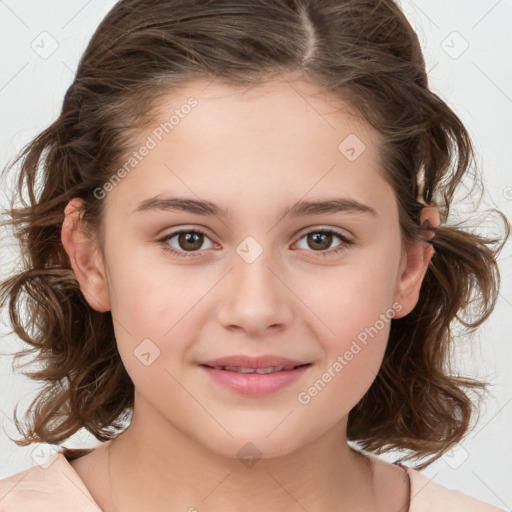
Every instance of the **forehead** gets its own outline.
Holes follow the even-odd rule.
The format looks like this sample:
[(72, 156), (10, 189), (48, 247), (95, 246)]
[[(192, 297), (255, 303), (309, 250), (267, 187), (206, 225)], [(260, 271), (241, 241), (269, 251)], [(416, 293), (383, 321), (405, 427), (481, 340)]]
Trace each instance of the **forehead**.
[[(323, 137), (330, 132), (330, 142), (335, 143), (345, 131), (358, 132), (363, 139), (378, 139), (378, 135), (346, 100), (327, 92), (316, 84), (298, 80), (292, 80), (282, 77), (267, 81), (257, 85), (238, 86), (220, 80), (191, 82), (162, 97), (157, 103), (158, 107), (154, 126), (161, 125), (166, 135), (173, 131), (187, 119), (187, 125), (194, 130), (196, 138), (206, 133), (212, 139), (218, 139), (228, 135), (240, 142), (249, 133), (254, 136), (254, 143), (275, 141), (279, 148), (283, 150), (283, 143), (287, 140), (292, 143), (306, 137)], [(194, 104), (193, 109), (187, 106), (192, 100)], [(170, 120), (172, 126), (166, 125)], [(300, 147), (294, 149), (299, 152)]]
[(172, 191), (176, 194), (209, 198), (214, 190), (219, 202), (227, 204), (254, 205), (263, 199), (288, 203), (287, 196), (293, 196), (294, 201), (308, 195), (322, 195), (328, 192), (347, 193), (360, 202), (376, 201), (374, 191), (390, 200), (390, 189), (382, 177), (378, 153), (379, 135), (365, 121), (355, 115), (348, 104), (310, 83), (281, 78), (255, 86), (241, 87), (218, 81), (194, 81), (161, 97), (154, 121), (140, 136), (135, 147), (135, 153), (143, 153), (111, 195), (131, 205), (146, 197)]

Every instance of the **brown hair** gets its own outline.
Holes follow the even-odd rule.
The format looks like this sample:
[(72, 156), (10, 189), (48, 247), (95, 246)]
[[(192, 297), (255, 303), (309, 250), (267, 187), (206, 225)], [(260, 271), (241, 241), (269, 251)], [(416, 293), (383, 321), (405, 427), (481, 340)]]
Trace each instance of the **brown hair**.
[[(453, 338), (453, 321), (459, 321), (470, 333), (489, 316), (497, 300), (499, 273), (496, 257), (501, 247), (500, 238), (488, 239), (458, 225), (446, 225), (454, 191), (474, 162), (470, 137), (457, 115), (428, 87), (426, 70), (418, 38), (405, 17), (392, 0), (120, 0), (100, 23), (79, 63), (75, 79), (66, 92), (59, 117), (23, 149), (10, 167), (21, 161), (17, 192), (22, 204), (7, 211), (22, 248), (24, 268), (0, 285), (0, 303), (8, 302), (13, 332), (33, 348), (17, 353), (16, 358), (36, 352), (40, 369), (25, 375), (47, 383), (26, 412), (30, 422), (26, 433), (14, 418), (25, 438), (16, 442), (20, 447), (34, 442), (61, 443), (83, 426), (101, 442), (116, 437), (133, 408), (134, 387), (117, 352), (111, 312), (97, 313), (86, 302), (60, 240), (65, 205), (74, 197), (84, 198), (82, 217), (91, 230), (100, 230), (103, 203), (93, 192), (105, 183), (132, 148), (135, 135), (152, 121), (160, 98), (195, 78), (221, 79), (232, 85), (257, 85), (270, 78), (296, 72), (348, 103), (382, 134), (381, 164), (398, 197), (401, 230), (406, 239), (426, 239), (426, 228), (418, 222), (423, 203), (438, 202), (444, 223), (432, 229), (434, 253), (422, 286), (419, 302), (409, 315), (392, 321), (390, 336), (382, 367), (369, 390), (349, 414), (348, 438), (375, 454), (398, 448), (410, 451), (409, 458), (433, 455), (424, 468), (468, 432), (473, 407), (467, 391), (484, 389), (487, 384), (450, 374), (449, 359)], [(505, 224), (504, 244), (510, 226), (501, 212), (497, 212)]]

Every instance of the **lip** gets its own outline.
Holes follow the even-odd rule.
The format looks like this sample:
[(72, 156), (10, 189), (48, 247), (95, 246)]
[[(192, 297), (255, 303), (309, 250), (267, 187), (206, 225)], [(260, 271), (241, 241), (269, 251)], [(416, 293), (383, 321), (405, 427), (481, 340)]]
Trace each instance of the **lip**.
[[(214, 382), (239, 394), (253, 396), (261, 396), (273, 393), (293, 383), (306, 373), (312, 365), (311, 363), (294, 360), (277, 356), (269, 355), (254, 357), (242, 355), (234, 355), (200, 363), (200, 367)], [(236, 371), (214, 368), (221, 366), (258, 369), (274, 367), (293, 366), (295, 368), (262, 374), (254, 373), (240, 373)]]

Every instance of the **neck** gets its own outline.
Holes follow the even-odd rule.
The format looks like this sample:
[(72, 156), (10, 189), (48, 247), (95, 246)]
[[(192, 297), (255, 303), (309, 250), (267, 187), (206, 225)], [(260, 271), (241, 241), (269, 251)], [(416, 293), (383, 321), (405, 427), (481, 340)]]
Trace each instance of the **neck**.
[(241, 510), (248, 512), (281, 509), (313, 512), (327, 509), (342, 510), (371, 510), (375, 505), (372, 468), (370, 459), (348, 447), (346, 440), (346, 421), (298, 450), (280, 456), (260, 458), (254, 445), (247, 444), (238, 457), (226, 457), (214, 452), (182, 433), (167, 422), (160, 423), (163, 430), (155, 428), (155, 417), (150, 420), (146, 413), (138, 415), (134, 412), (131, 424), (124, 432), (111, 442), (109, 447), (112, 511), (152, 510), (156, 512), (172, 510), (222, 512)]

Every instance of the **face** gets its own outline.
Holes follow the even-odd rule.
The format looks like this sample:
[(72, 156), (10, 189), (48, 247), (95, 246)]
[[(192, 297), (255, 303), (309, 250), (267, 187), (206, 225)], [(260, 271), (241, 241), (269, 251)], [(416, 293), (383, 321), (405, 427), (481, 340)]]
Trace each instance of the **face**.
[[(137, 162), (115, 186), (105, 186), (103, 257), (96, 255), (93, 264), (74, 269), (93, 308), (112, 311), (118, 350), (136, 389), (134, 418), (140, 410), (170, 431), (177, 431), (213, 451), (233, 458), (244, 444), (251, 441), (264, 457), (287, 454), (331, 431), (346, 432), (346, 416), (369, 388), (379, 370), (387, 342), (391, 320), (407, 314), (415, 304), (425, 262), (405, 252), (399, 227), (397, 203), (392, 189), (382, 176), (377, 152), (378, 134), (311, 84), (277, 81), (246, 90), (219, 83), (196, 82), (163, 99), (158, 120), (140, 138)], [(230, 356), (258, 357), (266, 355), (288, 359), (301, 368), (268, 374), (242, 374), (239, 369), (207, 369), (203, 364)], [(309, 202), (329, 202), (322, 207), (305, 206)], [(262, 367), (279, 366), (260, 360)]]

